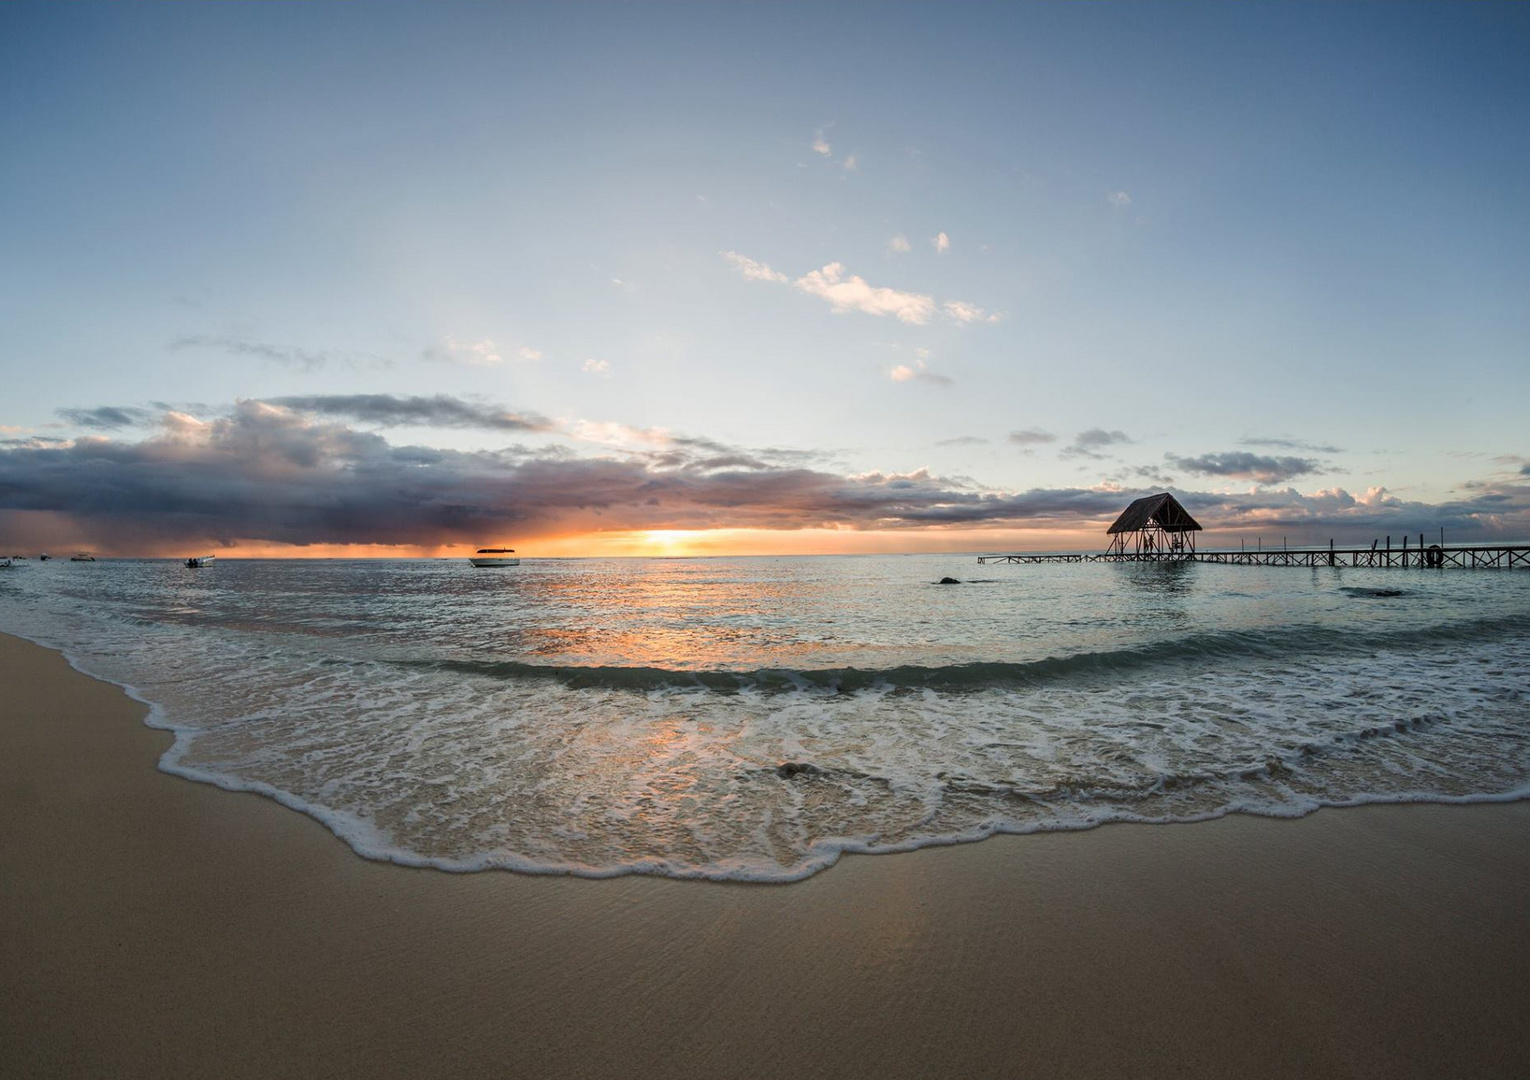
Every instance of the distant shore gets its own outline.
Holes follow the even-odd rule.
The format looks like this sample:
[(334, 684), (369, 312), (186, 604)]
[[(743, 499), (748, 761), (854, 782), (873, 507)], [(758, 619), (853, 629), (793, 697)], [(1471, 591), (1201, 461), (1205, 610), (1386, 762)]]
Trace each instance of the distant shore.
[(1372, 806), (1283, 821), (1240, 817), (1187, 826), (1111, 826), (1084, 833), (1014, 836), (897, 856), (851, 857), (805, 882), (782, 887), (628, 878), (601, 881), (415, 870), (364, 861), (314, 821), (263, 798), (192, 783), (155, 770), (170, 736), (142, 726), (145, 707), (69, 668), (61, 655), (3, 635), (0, 642), (0, 1061), (11, 1076), (650, 1077), (1522, 1077), (1530, 1048), (1523, 1021), (1530, 1013), (1530, 802), (1460, 806)]

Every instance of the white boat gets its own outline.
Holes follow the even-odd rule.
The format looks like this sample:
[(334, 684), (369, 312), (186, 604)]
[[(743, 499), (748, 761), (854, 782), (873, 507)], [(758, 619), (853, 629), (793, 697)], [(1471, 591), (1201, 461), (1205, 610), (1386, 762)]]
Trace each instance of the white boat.
[(520, 560), (514, 556), (514, 549), (486, 549), (479, 549), (469, 560), (474, 567), (487, 568), (514, 566), (519, 565)]
[(94, 555), (88, 552), (82, 551), (71, 556), (70, 561), (75, 562), (92, 562), (96, 561)]
[(215, 562), (216, 556), (211, 555), (187, 558), (184, 565), (189, 568), (197, 568), (209, 566)]

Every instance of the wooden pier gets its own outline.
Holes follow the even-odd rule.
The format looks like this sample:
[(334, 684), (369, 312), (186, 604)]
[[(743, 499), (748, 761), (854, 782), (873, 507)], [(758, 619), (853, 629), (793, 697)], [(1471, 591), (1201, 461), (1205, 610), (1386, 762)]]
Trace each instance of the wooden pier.
[(1165, 492), (1133, 500), (1106, 532), (1112, 537), (1106, 552), (998, 553), (978, 556), (978, 563), (1191, 562), (1260, 566), (1363, 567), (1437, 569), (1447, 568), (1530, 569), (1530, 544), (1445, 546), (1443, 529), (1438, 544), (1427, 544), (1423, 533), (1410, 549), (1410, 536), (1403, 536), (1400, 547), (1393, 548), (1391, 535), (1368, 546), (1337, 548), (1331, 539), (1327, 547), (1279, 547), (1231, 550), (1197, 550), (1195, 534), (1203, 529), (1171, 493)]
[(1427, 545), (1421, 544), (1397, 548), (1375, 544), (1367, 548), (1351, 547), (1282, 548), (1243, 550), (1130, 551), (988, 554), (978, 556), (978, 563), (1185, 562), (1262, 566), (1335, 566), (1434, 569), (1450, 567), (1469, 569), (1530, 569), (1530, 545)]

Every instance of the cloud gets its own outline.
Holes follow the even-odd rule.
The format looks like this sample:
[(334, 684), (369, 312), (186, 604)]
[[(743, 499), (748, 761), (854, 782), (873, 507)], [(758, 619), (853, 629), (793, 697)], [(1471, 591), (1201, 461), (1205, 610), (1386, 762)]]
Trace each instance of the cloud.
[(893, 381), (902, 382), (919, 380), (943, 387), (954, 385), (954, 380), (947, 376), (928, 370), (927, 362), (933, 355), (928, 348), (921, 346), (913, 349), (915, 357), (914, 366), (900, 364), (889, 370), (889, 376)]
[(37, 435), (31, 435), (18, 438), (12, 438), (0, 439), (0, 447), (9, 448), (22, 448), (33, 449), (72, 444), (73, 440), (57, 437)]
[(1129, 194), (1125, 191), (1117, 191), (1106, 194), (1106, 200), (1113, 206), (1120, 208), (1124, 208), (1128, 207), (1132, 204), (1132, 200)]
[(998, 495), (919, 472), (846, 476), (800, 466), (776, 465), (741, 451), (696, 453), (672, 446), (666, 453), (581, 458), (555, 453), (477, 453), (390, 444), (381, 436), (270, 403), (243, 400), (230, 414), (207, 421), (170, 417), (157, 435), (132, 443), (97, 436), (60, 446), (31, 446), (0, 450), (0, 513), (39, 511), (66, 516), (81, 536), (109, 549), (242, 539), (294, 543), (465, 543), (505, 531), (538, 536), (583, 529), (893, 527), (1007, 520), (1063, 510), (1105, 513), (1116, 500), (1086, 493)]
[(455, 361), (471, 366), (497, 366), (503, 362), (493, 341), (486, 338), (479, 341), (462, 341), (448, 336), (446, 343), (448, 353)]
[(953, 438), (937, 441), (934, 445), (938, 447), (972, 446), (987, 445), (990, 440), (974, 436), (959, 436)]
[(832, 154), (832, 147), (826, 138), (826, 128), (820, 128), (815, 134), (811, 147), (815, 152), (823, 156), (828, 156)]
[[(937, 309), (936, 300), (927, 295), (873, 286), (857, 275), (846, 275), (844, 264), (834, 261), (791, 282), (800, 291), (825, 299), (831, 304), (835, 313), (858, 311), (874, 315), (895, 317), (900, 321), (915, 325), (925, 325), (940, 309), (949, 318), (960, 323), (976, 322), (995, 323), (1003, 316), (988, 313), (978, 306), (959, 300), (947, 301)], [(746, 279), (782, 283), (791, 279), (767, 265), (732, 250), (721, 253)]]
[(902, 234), (891, 237), (887, 244), (887, 252), (893, 254), (905, 254), (911, 252), (911, 245), (906, 236)]
[(1154, 466), (1139, 466), (1131, 469), (1131, 475), (1140, 480), (1146, 480), (1159, 489), (1165, 489), (1174, 486), (1175, 478)]
[(989, 313), (980, 307), (963, 301), (946, 301), (943, 306), (946, 316), (956, 322), (964, 324), (976, 322), (997, 323), (1001, 321), (1003, 315), (996, 313)]
[(935, 311), (935, 301), (929, 296), (869, 285), (864, 279), (855, 275), (845, 276), (843, 263), (834, 262), (805, 275), (794, 283), (798, 289), (829, 301), (837, 314), (854, 310), (874, 315), (890, 315), (905, 323), (920, 325), (927, 323)]
[(103, 406), (91, 409), (75, 408), (56, 409), (56, 414), (73, 426), (96, 430), (116, 430), (145, 425), (155, 420), (158, 414), (146, 409), (135, 407)]
[(1132, 439), (1124, 432), (1117, 430), (1107, 430), (1100, 428), (1091, 428), (1077, 434), (1071, 444), (1059, 452), (1060, 458), (1085, 458), (1093, 460), (1102, 460), (1108, 456), (1101, 452), (1108, 447), (1133, 443)]
[(608, 447), (628, 449), (639, 448), (659, 448), (667, 450), (675, 443), (668, 430), (653, 428), (641, 428), (618, 422), (579, 420), (572, 420), (565, 425), (566, 432), (574, 438)]
[(192, 350), (215, 350), (239, 356), (253, 357), (308, 371), (316, 370), (331, 364), (338, 364), (351, 368), (368, 368), (391, 367), (391, 361), (380, 357), (363, 354), (308, 349), (292, 346), (243, 341), (233, 338), (208, 335), (189, 335), (173, 340), (167, 347), (173, 351)]
[(914, 380), (920, 380), (944, 387), (954, 386), (954, 380), (947, 376), (933, 372), (928, 370), (923, 360), (917, 360), (915, 368), (904, 365), (897, 365), (888, 372), (893, 381), (902, 382)]
[(585, 360), (582, 366), (582, 370), (586, 372), (607, 376), (611, 373), (611, 366), (608, 361), (601, 359), (590, 358)]
[(1096, 449), (1111, 445), (1130, 444), (1134, 441), (1123, 432), (1118, 430), (1109, 431), (1099, 428), (1093, 428), (1079, 433), (1075, 439), (1075, 446), (1091, 449)]
[(286, 396), (271, 399), (270, 404), (299, 412), (340, 418), (379, 427), (418, 426), (546, 433), (560, 430), (557, 424), (534, 413), (511, 412), (499, 406), (479, 404), (447, 395), (399, 397), (382, 394)]
[(527, 361), (539, 361), (544, 359), (544, 355), (541, 351), (527, 347), (522, 347), (517, 350), (517, 358)]
[(1280, 449), (1301, 450), (1310, 452), (1334, 454), (1345, 452), (1341, 447), (1325, 444), (1318, 444), (1286, 438), (1243, 438), (1239, 445), (1265, 447)]
[(853, 172), (858, 171), (858, 162), (857, 155), (853, 154), (849, 154), (840, 162), (842, 169), (846, 172)]
[[(698, 452), (713, 456), (746, 456), (777, 461), (818, 461), (830, 458), (822, 453), (779, 448), (746, 449), (704, 438), (674, 435), (663, 429), (581, 419), (550, 419), (535, 412), (511, 410), (506, 406), (442, 394), (431, 396), (398, 396), (383, 394), (348, 394), (340, 395), (292, 395), (270, 398), (260, 405), (303, 417), (310, 423), (319, 418), (343, 420), (371, 428), (426, 427), (551, 435), (609, 447), (666, 451), (679, 446), (685, 459)], [(157, 424), (166, 430), (182, 433), (202, 431), (204, 423), (196, 417), (157, 402), (158, 412), (127, 406), (103, 406), (93, 409), (59, 410), (61, 415), (83, 415), (101, 429)], [(8, 444), (71, 443), (72, 439), (33, 437)], [(131, 426), (115, 423), (123, 417), (135, 420)], [(218, 411), (202, 404), (194, 408), (207, 413)]]
[(1278, 483), (1323, 471), (1321, 463), (1311, 459), (1288, 456), (1278, 457), (1259, 455), (1247, 452), (1206, 453), (1191, 459), (1170, 454), (1165, 457), (1175, 467), (1194, 474), (1251, 480), (1261, 484)]
[(784, 283), (790, 279), (786, 275), (778, 272), (765, 264), (733, 251), (722, 251), (721, 255), (736, 267), (743, 277), (749, 280), (754, 280)]
[[(929, 526), (1021, 529), (1098, 528), (1103, 548), (1105, 527), (1130, 500), (1152, 490), (1106, 486), (1005, 492), (927, 471), (847, 475), (806, 465), (774, 463), (762, 456), (702, 438), (674, 438), (631, 452), (578, 457), (563, 449), (472, 452), (390, 443), (381, 433), (357, 431), (326, 416), (259, 401), (242, 401), (225, 414), (204, 420), (169, 411), (152, 435), (133, 441), (95, 435), (66, 442), (0, 447), (0, 522), (50, 520), (70, 542), (118, 551), (181, 550), (189, 544), (241, 540), (294, 543), (474, 544), (492, 535), (547, 536), (594, 530), (753, 528), (915, 529)], [(1530, 483), (1482, 482), (1463, 499), (1434, 505), (1406, 501), (1380, 487), (1355, 495), (1338, 488), (1306, 494), (1288, 488), (1228, 494), (1179, 491), (1180, 500), (1210, 530), (1364, 537), (1426, 526), (1474, 538), (1521, 535), (1530, 529)]]
[(1008, 440), (1011, 444), (1030, 446), (1054, 443), (1057, 439), (1056, 434), (1034, 427), (1009, 432)]
[(930, 240), (937, 253), (944, 253), (950, 250), (951, 244), (949, 237), (944, 231), (942, 231)]

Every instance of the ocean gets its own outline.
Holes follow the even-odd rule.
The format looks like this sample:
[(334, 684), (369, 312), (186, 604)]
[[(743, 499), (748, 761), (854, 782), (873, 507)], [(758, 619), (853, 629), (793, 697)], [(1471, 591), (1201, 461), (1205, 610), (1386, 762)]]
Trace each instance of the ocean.
[(202, 570), (163, 560), (31, 563), (0, 573), (0, 630), (62, 650), (80, 671), (120, 684), (152, 707), (148, 723), (176, 734), (160, 768), (179, 776), (270, 796), (321, 821), (365, 857), (446, 869), (792, 882), (831, 866), (843, 852), (893, 852), (1012, 833), (1085, 828), (1112, 821), (1189, 822), (1238, 812), (1286, 817), (1358, 803), (1491, 801), (1530, 798), (1530, 573), (1152, 564), (977, 565), (972, 555), (672, 559), (526, 560), (519, 567), (476, 571), (463, 560), (223, 560)]

